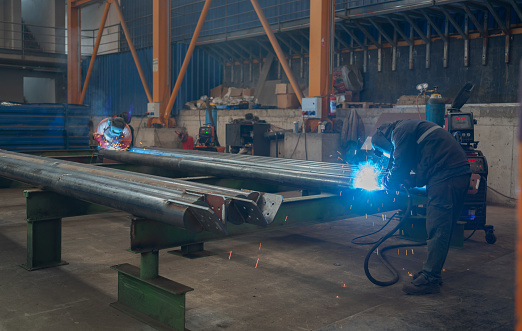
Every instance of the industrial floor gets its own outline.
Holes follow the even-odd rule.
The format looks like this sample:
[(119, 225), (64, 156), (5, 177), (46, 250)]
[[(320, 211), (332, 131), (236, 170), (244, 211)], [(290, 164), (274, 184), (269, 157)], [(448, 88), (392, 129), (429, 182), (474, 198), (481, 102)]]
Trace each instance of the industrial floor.
[[(193, 260), (160, 251), (160, 275), (196, 289), (187, 294), (186, 328), (190, 330), (447, 330), (513, 330), (515, 209), (488, 205), (488, 223), (495, 226), (497, 241), (493, 246), (485, 242), (483, 231), (478, 232), (459, 249), (451, 249), (443, 272), (444, 282), (441, 294), (425, 296), (406, 296), (401, 291), (402, 284), (410, 280), (409, 274), (420, 270), (426, 251), (425, 246), (388, 252), (391, 262), (402, 272), (400, 284), (384, 288), (373, 285), (363, 274), (363, 261), (369, 246), (357, 246), (350, 242), (353, 237), (375, 231), (383, 222), (381, 215), (362, 217), (277, 231), (254, 234), (206, 243), (204, 247), (216, 255)], [(117, 273), (109, 267), (123, 262), (139, 266), (139, 255), (129, 252), (129, 215), (121, 212), (63, 219), (62, 258), (70, 264), (30, 272), (18, 266), (26, 261), (25, 201), (21, 188), (0, 189), (0, 330), (152, 330), (152, 328), (108, 306), (117, 299)], [(376, 263), (371, 263), (376, 277), (385, 278), (390, 276)], [(397, 243), (400, 239), (392, 238), (390, 242)]]

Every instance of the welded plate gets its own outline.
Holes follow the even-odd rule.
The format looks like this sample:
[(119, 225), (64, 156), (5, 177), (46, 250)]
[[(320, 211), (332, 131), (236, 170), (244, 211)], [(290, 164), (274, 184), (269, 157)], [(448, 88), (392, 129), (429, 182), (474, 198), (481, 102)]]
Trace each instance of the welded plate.
[(211, 209), (206, 202), (202, 201), (197, 201), (188, 207), (188, 208), (193, 214), (204, 228), (207, 231), (219, 234), (227, 234), (226, 227), (226, 221), (221, 221), (217, 216)]
[(232, 198), (231, 200), (232, 202), (244, 217), (245, 222), (248, 223), (257, 225), (264, 226), (268, 225), (269, 223), (265, 218), (263, 214), (254, 201), (246, 199), (240, 199)]
[(283, 196), (274, 194), (264, 193), (259, 198), (257, 202), (258, 207), (266, 220), (269, 224), (273, 222), (278, 211), (280, 207), (283, 202)]

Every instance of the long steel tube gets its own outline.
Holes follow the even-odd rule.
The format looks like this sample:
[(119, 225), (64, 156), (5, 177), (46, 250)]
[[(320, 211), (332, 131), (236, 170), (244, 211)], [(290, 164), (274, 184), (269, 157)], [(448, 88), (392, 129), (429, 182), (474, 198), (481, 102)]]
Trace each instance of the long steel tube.
[(209, 162), (222, 162), (248, 166), (255, 165), (271, 168), (295, 170), (312, 173), (329, 173), (338, 176), (350, 178), (357, 167), (352, 165), (314, 161), (257, 156), (210, 152), (155, 148), (154, 149), (134, 148), (130, 151), (135, 153), (150, 154), (180, 157), (191, 159), (205, 160)]
[[(265, 215), (277, 212), (283, 198), (271, 200), (271, 196), (260, 198), (263, 194), (252, 192), (248, 198), (243, 191), (226, 189), (215, 195), (212, 191), (220, 191), (212, 186), (203, 184), (193, 185), (185, 181), (178, 183), (164, 180), (160, 177), (137, 174), (62, 161), (10, 152), (0, 150), (0, 176), (24, 182), (76, 198), (126, 211), (135, 215), (195, 231), (205, 230), (222, 234), (226, 232), (226, 220), (238, 224), (245, 222), (262, 225), (269, 223)], [(274, 202), (271, 209), (257, 207), (266, 201)]]
[(314, 188), (328, 190), (334, 190), (352, 187), (353, 181), (353, 177), (335, 175), (324, 173), (314, 173), (282, 168), (276, 168), (266, 167), (265, 164), (241, 164), (220, 162), (223, 160), (215, 159), (211, 160), (213, 161), (184, 158), (181, 154), (177, 156), (153, 155), (149, 155), (120, 151), (103, 150), (99, 152), (103, 157), (127, 163), (156, 166), (167, 169), (193, 171), (198, 173), (226, 177), (271, 181), (276, 183), (309, 188)]
[[(137, 173), (113, 169), (94, 167), (90, 165), (64, 162), (57, 162), (53, 159), (43, 158), (35, 156), (18, 154), (16, 157), (30, 158), (33, 162), (43, 165), (58, 167), (64, 170), (75, 170), (80, 168), (85, 172), (93, 176), (104, 176), (120, 180), (130, 181), (134, 183), (153, 185), (153, 190), (161, 189), (161, 194), (169, 193), (178, 196), (180, 200), (188, 197), (190, 203), (194, 199), (194, 193), (201, 197), (205, 195), (206, 201), (210, 203), (212, 209), (222, 213), (217, 216), (223, 221), (226, 219), (235, 224), (239, 224), (243, 222), (252, 223), (258, 225), (265, 225), (271, 223), (274, 219), (276, 213), (282, 202), (282, 196), (274, 194), (255, 192), (247, 192), (240, 190), (226, 188), (200, 183), (189, 182), (182, 180)], [(223, 213), (225, 209), (221, 204), (228, 203), (232, 212), (225, 215)], [(221, 201), (218, 197), (222, 197)]]

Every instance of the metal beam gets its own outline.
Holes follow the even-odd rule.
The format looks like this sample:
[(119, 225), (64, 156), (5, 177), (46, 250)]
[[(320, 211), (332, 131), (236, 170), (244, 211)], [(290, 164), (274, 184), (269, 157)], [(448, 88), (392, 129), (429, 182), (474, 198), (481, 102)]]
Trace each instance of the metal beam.
[(287, 41), (279, 34), (276, 35), (276, 36), (278, 40), (282, 42), (283, 44), (287, 46), (289, 50), (289, 54), (292, 54), (292, 51), (295, 54), (299, 54), (300, 52), (298, 51)]
[(152, 96), (145, 76), (142, 69), (136, 50), (132, 41), (131, 36), (120, 7), (117, 1), (112, 1), (115, 7), (125, 36), (130, 50), (134, 60), (137, 69), (143, 86), (149, 102), (152, 102)]
[(377, 46), (377, 48), (382, 48), (381, 43), (380, 43), (368, 32), (366, 28), (364, 28), (361, 24), (356, 21), (352, 21), (363, 33), (371, 42)]
[(67, 69), (68, 103), (73, 104), (79, 104), (81, 95), (80, 92), (80, 73), (81, 41), (80, 9), (79, 7), (74, 7), (72, 4), (72, 0), (68, 0), (67, 11), (67, 18), (68, 42), (67, 49), (68, 47), (67, 60)]
[(336, 38), (346, 49), (353, 50), (351, 46), (346, 43), (343, 39), (342, 36), (341, 36), (336, 32), (335, 34)]
[(247, 194), (243, 191), (221, 188), (204, 184), (164, 178), (118, 170), (110, 169), (47, 158), (27, 155), (0, 150), (0, 176), (38, 186), (48, 190), (74, 198), (129, 212), (134, 215), (194, 231), (204, 230), (225, 235), (227, 222), (239, 224), (244, 222), (261, 225), (267, 225), (273, 220), (282, 200), (281, 196), (256, 192)]
[(446, 37), (445, 35), (433, 21), (429, 16), (424, 10), (421, 10), (421, 12), (428, 22), (433, 28), (437, 33), (441, 39), (445, 42), (447, 41)]
[(496, 11), (488, 0), (485, 0), (485, 2), (481, 2), (471, 1), (471, 3), (481, 6), (486, 7), (492, 15), (494, 19), (497, 23), (500, 28), (505, 34), (506, 34), (510, 33), (507, 30), (506, 26)]
[(237, 41), (233, 41), (234, 45), (235, 45), (244, 51), (253, 59), (255, 59), (260, 60), (257, 55), (256, 55), (252, 52), (247, 47), (243, 46), (241, 42)]
[(308, 52), (308, 46), (303, 43), (297, 38), (295, 37), (291, 34), (287, 34), (288, 36), (289, 37), (295, 42), (302, 48), (302, 52)]
[(413, 46), (412, 42), (403, 32), (396, 22), (395, 22), (389, 17), (387, 17), (387, 19), (389, 22), (394, 28), (409, 45), (409, 46)]
[(284, 70), (289, 81), (293, 88), (299, 102), (302, 103), (303, 94), (299, 85), (295, 78), (286, 58), (267, 20), (262, 9), (257, 0), (250, 0), (262, 25), (278, 57), (280, 63)]
[(165, 127), (169, 127), (170, 110), (167, 109), (168, 103), (170, 96), (170, 34), (170, 0), (152, 0), (152, 27), (153, 33), (152, 37), (153, 41), (152, 78), (153, 85), (152, 94), (152, 102), (160, 104), (159, 110), (160, 114), (159, 119)]
[(468, 38), (468, 37), (460, 27), (459, 25), (454, 19), (451, 15), (446, 9), (446, 8), (442, 6), (438, 8), (444, 14), (448, 20), (463, 38), (465, 40), (469, 39)]
[(175, 102), (185, 75), (189, 65), (191, 57), (193, 53), (207, 14), (212, 0), (206, 0), (197, 23), (192, 39), (190, 43), (186, 54), (181, 68), (178, 75), (174, 88), (170, 96), (169, 101), (163, 114), (161, 120), (164, 125), (168, 127), (170, 122), (169, 120), (171, 111)]
[(509, 2), (515, 11), (520, 20), (522, 21), (522, 12), (520, 8), (516, 2), (515, 0), (509, 0)]
[(424, 41), (425, 43), (429, 43), (428, 39), (427, 38), (424, 34), (423, 32), (407, 14), (401, 14), (401, 16), (403, 16), (411, 26)]
[(396, 45), (393, 40), (384, 30), (373, 18), (369, 18), (369, 20), (373, 25), (379, 32), (394, 48)]
[(97, 36), (90, 61), (85, 80), (82, 90), (79, 103), (83, 104), (85, 99), (87, 88), (89, 84), (90, 79), (99, 47), (107, 18), (109, 12), (110, 6), (110, 2), (107, 2), (104, 9)]
[(104, 1), (106, 0), (73, 0), (71, 4), (72, 7), (80, 7), (88, 5), (99, 2)]
[(228, 56), (231, 61), (233, 66), (235, 63), (236, 62), (240, 62), (240, 59), (239, 59), (227, 49), (220, 43), (216, 44), (214, 44), (213, 47), (216, 48), (222, 52), (227, 56)]
[(484, 30), (482, 26), (474, 14), (466, 4), (463, 4), (463, 8), (473, 23), (474, 25), (481, 34), (482, 35), (484, 34)]
[(352, 31), (347, 28), (342, 24), (341, 23), (341, 28), (348, 34), (349, 34), (351, 38), (365, 50), (367, 49), (367, 46), (358, 38), (357, 37)]

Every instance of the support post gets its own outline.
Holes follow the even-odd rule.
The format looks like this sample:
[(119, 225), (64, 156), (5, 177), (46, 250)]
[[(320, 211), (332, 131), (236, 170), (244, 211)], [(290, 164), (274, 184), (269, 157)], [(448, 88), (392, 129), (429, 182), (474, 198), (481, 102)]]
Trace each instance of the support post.
[[(166, 0), (153, 0), (152, 6), (153, 8), (153, 16), (152, 20), (153, 30), (153, 51), (152, 68), (153, 88), (152, 103), (160, 103), (160, 119), (163, 125), (167, 126), (169, 116), (165, 116), (166, 107), (168, 102), (170, 90), (170, 63), (169, 50), (170, 46), (169, 37), (170, 26), (169, 22), (170, 16), (170, 1)], [(165, 117), (167, 122), (162, 122)]]
[(68, 0), (67, 7), (67, 17), (68, 43), (67, 47), (68, 51), (67, 58), (67, 68), (68, 100), (69, 104), (80, 104), (80, 54), (81, 42), (80, 29), (80, 8), (73, 5), (73, 0)]
[(332, 81), (329, 70), (329, 66), (332, 54), (330, 54), (330, 43), (332, 39), (332, 30), (333, 18), (331, 14), (331, 0), (318, 0), (316, 1), (310, 1), (310, 43), (309, 48), (310, 52), (309, 63), (309, 96), (314, 97), (323, 97), (322, 102), (322, 117), (325, 118), (328, 116), (327, 98)]
[[(161, 119), (164, 125), (168, 125), (168, 121), (170, 116), (170, 113), (174, 104), (180, 89), (181, 85), (189, 64), (192, 55), (194, 50), (205, 20), (207, 14), (212, 0), (206, 0), (196, 27), (186, 55), (175, 84), (174, 89), (171, 94), (167, 105), (165, 111), (161, 115)], [(233, 67), (234, 63), (232, 63), (232, 71)], [(233, 81), (233, 75), (232, 78)]]
[(285, 56), (264, 14), (260, 5), (257, 0), (250, 0), (257, 14), (270, 41), (279, 60), (280, 64), (283, 68), (296, 95), (300, 103), (302, 103), (303, 94), (289, 66)]

